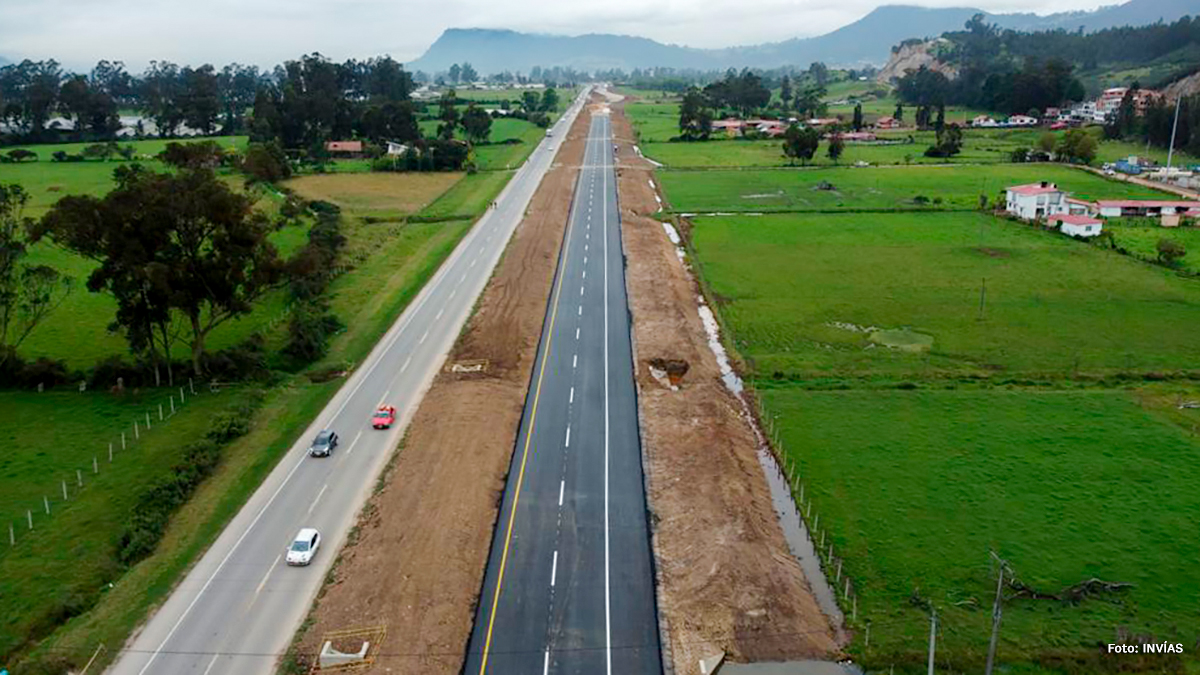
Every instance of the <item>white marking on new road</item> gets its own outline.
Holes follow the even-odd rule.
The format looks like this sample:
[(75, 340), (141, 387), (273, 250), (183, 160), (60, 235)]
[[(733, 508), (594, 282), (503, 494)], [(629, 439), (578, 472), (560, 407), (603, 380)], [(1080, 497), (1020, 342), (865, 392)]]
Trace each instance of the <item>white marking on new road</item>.
[(256, 587), (254, 595), (257, 596), (261, 592), (278, 563), (283, 554), (279, 554), (273, 562), (257, 587)]
[(469, 266), (469, 268), (473, 268), (478, 261), (478, 256), (474, 259), (473, 259)]
[(544, 666), (543, 675), (547, 675), (549, 670), (549, 648), (547, 648), (545, 652)]
[(316, 497), (310, 505), (307, 512), (310, 515), (319, 501), (328, 488), (327, 482), (321, 489)]
[(564, 497), (565, 487), (565, 479), (560, 481), (560, 491), (558, 503), (559, 506), (562, 506)]
[(573, 356), (573, 368), (577, 367), (577, 354)]
[(440, 319), (444, 313), (444, 307), (443, 309), (439, 309), (438, 313), (436, 315), (434, 320), (436, 321)]
[(585, 269), (582, 273), (582, 278), (586, 278), (586, 271)]
[(569, 447), (570, 441), (570, 432), (571, 430), (569, 424), (566, 431), (565, 443), (565, 447)]
[(578, 309), (578, 315), (581, 316), (582, 314), (582, 305), (580, 305)]
[(402, 364), (401, 372), (403, 373), (407, 368), (410, 364), (411, 360), (411, 355), (406, 358), (406, 359), (403, 365)]
[(550, 583), (551, 587), (554, 587), (556, 582), (556, 576), (557, 562), (558, 552), (554, 550), (552, 565), (552, 573)]
[(385, 404), (390, 394), (390, 388), (384, 394), (377, 405), (379, 407)]
[(448, 299), (452, 299), (456, 296), (457, 289), (453, 289), (450, 294), (448, 298)]
[(580, 337), (580, 328), (577, 327), (575, 339), (578, 340)]
[(208, 675), (212, 669), (220, 655), (221, 654), (214, 655), (204, 672), (204, 675)]
[(585, 287), (581, 285), (580, 293), (581, 297), (584, 293)]
[(427, 338), (429, 334), (429, 330), (427, 329), (422, 336), (419, 341), (419, 344), (423, 344), (424, 342)]

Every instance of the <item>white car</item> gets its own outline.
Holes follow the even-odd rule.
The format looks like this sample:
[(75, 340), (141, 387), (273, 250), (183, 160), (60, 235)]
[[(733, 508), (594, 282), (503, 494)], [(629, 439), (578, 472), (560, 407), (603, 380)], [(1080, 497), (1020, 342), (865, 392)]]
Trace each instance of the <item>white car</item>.
[(294, 540), (287, 550), (286, 561), (288, 565), (306, 566), (310, 564), (321, 542), (320, 532), (313, 528), (303, 528), (296, 536)]

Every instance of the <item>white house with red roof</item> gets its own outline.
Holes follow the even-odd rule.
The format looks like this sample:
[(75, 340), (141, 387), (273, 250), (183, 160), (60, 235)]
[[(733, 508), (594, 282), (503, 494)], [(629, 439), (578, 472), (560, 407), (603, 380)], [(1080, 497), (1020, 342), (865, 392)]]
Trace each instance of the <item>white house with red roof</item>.
[(1061, 191), (1054, 183), (1044, 182), (1013, 186), (1006, 189), (1006, 211), (1024, 220), (1033, 220), (1059, 214), (1064, 214), (1070, 211), (1065, 192)]
[(1070, 236), (1091, 237), (1099, 235), (1102, 231), (1103, 226), (1102, 221), (1087, 215), (1073, 214), (1056, 214), (1048, 217), (1047, 222), (1052, 226), (1058, 226), (1061, 232)]

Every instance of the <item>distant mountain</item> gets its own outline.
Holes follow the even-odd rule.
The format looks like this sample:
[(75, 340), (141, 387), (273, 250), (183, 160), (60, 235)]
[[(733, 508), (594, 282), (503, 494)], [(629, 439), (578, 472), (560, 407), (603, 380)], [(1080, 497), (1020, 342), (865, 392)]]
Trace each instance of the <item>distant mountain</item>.
[(2, 56), (0, 56), (0, 66), (2, 66), (7, 65), (11, 63), (11, 61)]
[(561, 66), (584, 70), (648, 67), (719, 69), (731, 67), (777, 67), (785, 64), (806, 67), (815, 60), (832, 65), (883, 65), (889, 58), (891, 47), (909, 38), (935, 37), (946, 31), (959, 30), (972, 15), (982, 12), (990, 23), (1018, 30), (1041, 30), (1060, 29), (1093, 31), (1121, 25), (1147, 25), (1161, 20), (1169, 23), (1189, 14), (1200, 14), (1194, 0), (1131, 0), (1124, 4), (1105, 7), (1089, 12), (1067, 12), (1041, 16), (1032, 13), (992, 14), (973, 8), (929, 8), (901, 5), (885, 5), (848, 25), (821, 36), (791, 39), (781, 42), (721, 49), (700, 49), (664, 44), (645, 38), (606, 34), (559, 36), (490, 29), (450, 29), (444, 32), (426, 53), (409, 65), (409, 69), (436, 72), (446, 70), (452, 63), (470, 62), (483, 74), (505, 70), (527, 72), (534, 66)]

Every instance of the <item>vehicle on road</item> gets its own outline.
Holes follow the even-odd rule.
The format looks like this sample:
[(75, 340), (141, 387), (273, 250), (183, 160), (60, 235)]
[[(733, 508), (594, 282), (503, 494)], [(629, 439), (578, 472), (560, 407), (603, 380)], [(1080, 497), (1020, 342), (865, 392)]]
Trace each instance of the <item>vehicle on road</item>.
[(396, 415), (396, 410), (394, 406), (388, 405), (382, 405), (377, 409), (372, 418), (372, 425), (374, 429), (389, 429), (395, 423)]
[(300, 530), (287, 550), (286, 561), (288, 565), (305, 566), (311, 563), (321, 542), (320, 532), (313, 528), (305, 528)]
[(329, 429), (325, 429), (318, 433), (309, 449), (309, 455), (313, 457), (329, 457), (338, 444), (338, 438), (337, 433)]

